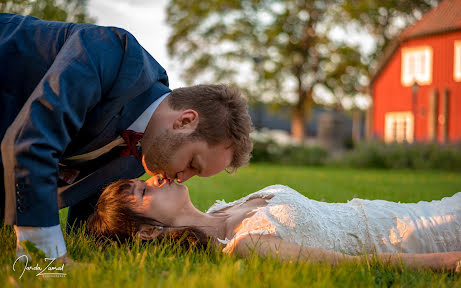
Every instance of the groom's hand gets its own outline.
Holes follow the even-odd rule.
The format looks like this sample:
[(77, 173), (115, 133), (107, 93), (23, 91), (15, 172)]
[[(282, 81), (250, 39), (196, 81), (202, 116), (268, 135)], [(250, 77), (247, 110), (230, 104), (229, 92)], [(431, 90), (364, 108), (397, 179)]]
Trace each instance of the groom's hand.
[(76, 261), (71, 258), (66, 254), (54, 260), (56, 264), (55, 266), (59, 267), (64, 264), (64, 268), (63, 273), (69, 273), (75, 270), (84, 267), (82, 268), (87, 268), (91, 266), (95, 266), (95, 264), (91, 263), (85, 263)]
[(66, 265), (66, 266), (69, 265), (77, 264), (79, 262), (76, 262), (70, 258), (67, 254), (66, 252), (66, 254), (56, 259), (56, 263), (57, 263), (61, 264), (62, 263)]

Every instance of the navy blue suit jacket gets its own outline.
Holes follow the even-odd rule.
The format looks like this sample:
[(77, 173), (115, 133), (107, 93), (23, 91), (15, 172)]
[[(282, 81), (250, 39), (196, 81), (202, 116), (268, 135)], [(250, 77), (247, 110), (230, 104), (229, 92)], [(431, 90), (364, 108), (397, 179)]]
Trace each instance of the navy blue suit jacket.
[(97, 149), (113, 140), (136, 119), (154, 101), (169, 91), (166, 71), (140, 45), (132, 35), (123, 29), (91, 25), (44, 21), (33, 17), (0, 13), (0, 132), (4, 187), (0, 187), (5, 196), (5, 223), (23, 226), (50, 226), (59, 224), (58, 209), (74, 204), (101, 190), (104, 186), (117, 179), (139, 177), (143, 172), (142, 165), (133, 156), (123, 157), (111, 153), (77, 168), (82, 171), (80, 178), (74, 184), (60, 187), (57, 175), (63, 159)]

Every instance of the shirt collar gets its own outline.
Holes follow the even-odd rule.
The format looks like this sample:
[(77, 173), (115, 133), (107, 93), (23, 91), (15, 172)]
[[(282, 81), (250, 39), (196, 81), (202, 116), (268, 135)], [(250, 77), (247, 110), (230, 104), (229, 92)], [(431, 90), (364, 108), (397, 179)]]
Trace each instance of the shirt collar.
[(169, 92), (163, 95), (155, 101), (126, 129), (128, 130), (132, 130), (136, 132), (141, 132), (142, 134), (145, 130), (153, 114), (162, 101), (171, 93)]

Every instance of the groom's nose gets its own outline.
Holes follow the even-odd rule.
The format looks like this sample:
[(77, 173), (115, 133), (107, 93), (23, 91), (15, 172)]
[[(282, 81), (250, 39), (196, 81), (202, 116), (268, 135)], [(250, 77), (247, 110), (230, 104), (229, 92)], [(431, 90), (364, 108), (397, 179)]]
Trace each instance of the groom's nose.
[(191, 178), (192, 177), (196, 175), (197, 175), (197, 173), (191, 170), (188, 170), (180, 172), (177, 174), (177, 178), (178, 182), (184, 182)]

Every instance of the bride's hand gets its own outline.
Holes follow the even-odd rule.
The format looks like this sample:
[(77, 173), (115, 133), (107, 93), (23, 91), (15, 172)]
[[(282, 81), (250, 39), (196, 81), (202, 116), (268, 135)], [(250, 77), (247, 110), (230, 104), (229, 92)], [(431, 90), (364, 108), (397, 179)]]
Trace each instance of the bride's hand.
[(453, 271), (457, 273), (460, 273), (461, 267), (461, 251), (456, 251), (452, 252), (448, 252), (440, 253), (427, 254), (433, 256), (428, 259), (429, 261), (430, 267), (431, 267), (436, 270), (444, 270)]
[(445, 253), (446, 255), (446, 260), (444, 261), (446, 265), (446, 268), (451, 271), (455, 271), (457, 273), (461, 273), (461, 251), (457, 251), (455, 252), (449, 252)]

